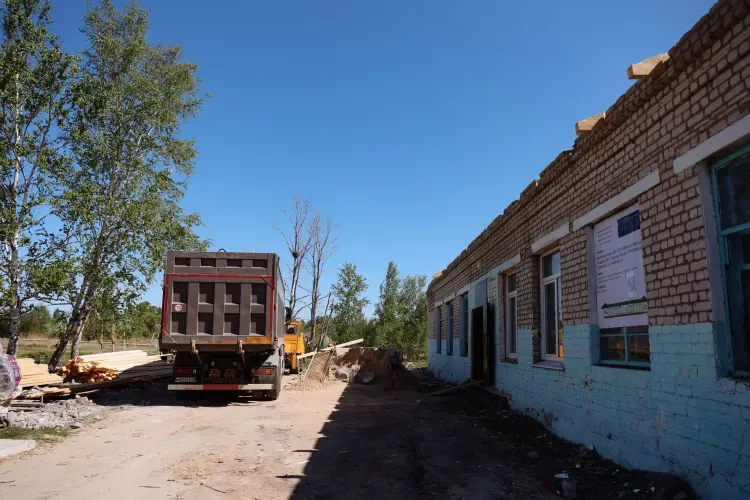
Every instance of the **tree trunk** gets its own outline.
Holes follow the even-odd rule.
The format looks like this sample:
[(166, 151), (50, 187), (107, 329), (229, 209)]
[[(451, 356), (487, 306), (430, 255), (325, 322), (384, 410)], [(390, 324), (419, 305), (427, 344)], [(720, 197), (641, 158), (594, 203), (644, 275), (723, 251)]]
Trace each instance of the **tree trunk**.
[(18, 289), (16, 284), (15, 289), (11, 286), (12, 295), (15, 299), (10, 313), (10, 336), (8, 342), (7, 354), (12, 355), (16, 355), (17, 347), (20, 336), (20, 330), (21, 304), (17, 297), (17, 293)]
[(315, 277), (313, 277), (313, 282), (312, 286), (311, 295), (310, 311), (311, 317), (310, 321), (311, 325), (311, 334), (317, 345), (320, 346), (322, 339), (318, 338), (317, 333), (317, 307), (319, 298), (318, 297), (318, 292), (317, 290), (318, 286), (316, 282)]
[(71, 347), (71, 359), (76, 359), (80, 354), (80, 346), (83, 330), (90, 314), (90, 300), (85, 299), (81, 308), (81, 312)]
[(64, 352), (69, 342), (77, 330), (77, 324), (79, 323), (85, 296), (88, 294), (88, 280), (84, 279), (79, 289), (78, 295), (73, 307), (69, 320), (57, 346), (50, 359), (48, 365), (49, 371), (55, 371), (61, 366), (60, 363)]
[[(9, 285), (12, 302), (11, 306), (10, 335), (8, 345), (7, 354), (15, 356), (20, 335), (20, 316), (22, 304), (20, 298), (20, 268), (18, 247), (19, 243), (19, 221), (18, 202), (20, 173), (22, 169), (22, 158), (15, 154), (13, 180), (10, 189), (8, 204), (13, 203), (13, 226), (12, 236), (9, 243), (11, 253), (8, 268)], [(14, 123), (15, 131), (15, 145), (19, 146), (21, 142), (19, 95), (20, 87), (18, 74), (16, 74), (16, 92), (14, 106), (15, 119)], [(17, 150), (13, 149), (14, 155)]]
[(71, 315), (71, 319), (68, 323), (62, 336), (52, 355), (48, 364), (48, 368), (50, 372), (56, 371), (61, 367), (60, 362), (66, 347), (76, 328), (78, 311), (74, 311)]
[(112, 352), (116, 352), (116, 322), (113, 320), (111, 327), (112, 350)]
[[(9, 267), (9, 271), (10, 291), (12, 300), (12, 304), (10, 314), (10, 335), (8, 345), (7, 354), (16, 355), (17, 345), (20, 335), (20, 323), (22, 303), (20, 296), (20, 267), (18, 246), (19, 235), (17, 229), (14, 233), (10, 243), (11, 251), (11, 257)], [(11, 194), (16, 192), (14, 187)]]

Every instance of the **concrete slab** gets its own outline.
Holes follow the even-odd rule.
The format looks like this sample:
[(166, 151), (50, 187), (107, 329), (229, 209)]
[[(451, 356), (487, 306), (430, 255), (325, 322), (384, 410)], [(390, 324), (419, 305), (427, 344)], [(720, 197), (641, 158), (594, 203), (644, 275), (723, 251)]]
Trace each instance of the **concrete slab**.
[(0, 458), (11, 456), (22, 452), (31, 450), (35, 448), (36, 444), (35, 440), (22, 440), (0, 439)]

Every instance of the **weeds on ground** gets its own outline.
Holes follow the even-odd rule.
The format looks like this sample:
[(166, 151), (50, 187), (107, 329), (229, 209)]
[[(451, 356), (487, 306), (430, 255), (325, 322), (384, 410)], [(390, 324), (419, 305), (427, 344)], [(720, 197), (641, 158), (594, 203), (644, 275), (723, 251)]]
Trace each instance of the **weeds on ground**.
[(70, 435), (70, 430), (66, 428), (58, 428), (50, 427), (35, 429), (15, 427), (4, 429), (0, 429), (0, 439), (31, 439), (40, 442), (55, 442)]

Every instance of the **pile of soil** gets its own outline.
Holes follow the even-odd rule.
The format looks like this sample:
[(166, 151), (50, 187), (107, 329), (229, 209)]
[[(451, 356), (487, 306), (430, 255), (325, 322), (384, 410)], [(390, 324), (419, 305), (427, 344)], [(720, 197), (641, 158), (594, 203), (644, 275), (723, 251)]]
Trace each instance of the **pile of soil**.
[(390, 360), (395, 350), (360, 347), (352, 348), (337, 348), (330, 352), (316, 354), (313, 359), (303, 381), (296, 384), (294, 388), (303, 390), (317, 388), (329, 382), (336, 381), (352, 382), (366, 384), (371, 384), (398, 389), (416, 388), (420, 385), (419, 379), (401, 364), (395, 365), (392, 370)]

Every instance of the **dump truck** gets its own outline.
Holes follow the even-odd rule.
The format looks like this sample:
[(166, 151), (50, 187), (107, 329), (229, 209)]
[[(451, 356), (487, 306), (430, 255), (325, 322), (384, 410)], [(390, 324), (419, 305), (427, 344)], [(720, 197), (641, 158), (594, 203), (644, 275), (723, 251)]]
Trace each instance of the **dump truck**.
[(305, 354), (304, 334), (302, 328), (301, 323), (297, 321), (292, 321), (287, 324), (284, 340), (285, 351), (284, 351), (285, 371), (292, 373), (298, 373), (298, 356)]
[(174, 353), (173, 379), (167, 388), (182, 395), (195, 394), (195, 391), (240, 391), (272, 400), (277, 399), (281, 391), (284, 362), (284, 338), (286, 321), (284, 287), (279, 266), (279, 257), (272, 253), (205, 252), (182, 252), (170, 251), (167, 255), (163, 290), (162, 327), (159, 343), (161, 353)]

